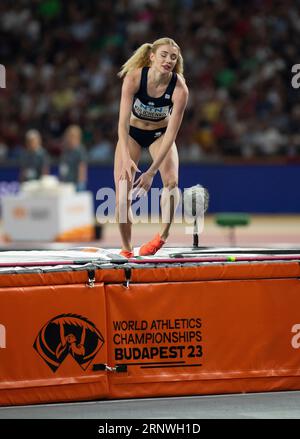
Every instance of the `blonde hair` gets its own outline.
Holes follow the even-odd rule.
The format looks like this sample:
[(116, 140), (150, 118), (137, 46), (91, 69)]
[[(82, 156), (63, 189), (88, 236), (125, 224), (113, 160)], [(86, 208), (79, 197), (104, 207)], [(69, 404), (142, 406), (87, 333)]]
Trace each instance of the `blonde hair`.
[(174, 72), (183, 75), (183, 58), (179, 47), (175, 41), (171, 38), (165, 37), (157, 40), (152, 43), (145, 43), (140, 46), (134, 53), (123, 65), (121, 70), (118, 74), (119, 77), (122, 78), (126, 76), (126, 74), (137, 68), (139, 68), (151, 65), (150, 57), (150, 53), (155, 53), (160, 45), (170, 45), (178, 49), (178, 56), (176, 64), (174, 68)]

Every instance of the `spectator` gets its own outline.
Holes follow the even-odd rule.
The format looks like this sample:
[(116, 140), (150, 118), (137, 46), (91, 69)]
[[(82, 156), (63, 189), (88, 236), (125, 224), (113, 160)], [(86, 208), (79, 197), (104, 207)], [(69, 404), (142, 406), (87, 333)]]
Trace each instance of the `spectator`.
[(97, 130), (95, 139), (96, 143), (92, 146), (89, 152), (89, 157), (90, 161), (103, 162), (107, 161), (111, 158), (113, 151), (113, 146), (110, 141), (103, 136), (103, 134), (101, 130)]
[(276, 155), (280, 152), (280, 148), (284, 146), (286, 142), (285, 136), (281, 134), (277, 128), (271, 126), (264, 120), (261, 124), (260, 128), (257, 132), (255, 141), (257, 149), (259, 155), (267, 156)]
[(82, 132), (80, 127), (76, 125), (71, 125), (66, 130), (64, 134), (64, 147), (60, 161), (59, 172), (60, 181), (74, 183), (77, 191), (82, 191), (86, 189), (87, 181), (87, 174), (86, 151), (82, 143)]
[(42, 140), (39, 131), (32, 129), (26, 133), (25, 138), (25, 144), (26, 148), (21, 157), (21, 161), (20, 181), (27, 181), (40, 179), (42, 175), (47, 175), (49, 172), (49, 158), (47, 153), (42, 146)]

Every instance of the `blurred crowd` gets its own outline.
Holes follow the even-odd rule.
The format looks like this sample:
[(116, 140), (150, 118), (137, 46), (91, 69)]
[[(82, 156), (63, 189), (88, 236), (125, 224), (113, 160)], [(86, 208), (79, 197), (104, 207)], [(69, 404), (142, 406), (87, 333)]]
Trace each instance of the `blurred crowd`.
[(0, 63), (5, 65), (7, 78), (6, 89), (0, 89), (0, 160), (18, 159), (26, 143), (25, 134), (30, 130), (37, 130), (41, 136), (41, 141), (49, 156), (55, 159), (62, 156), (64, 149), (64, 133), (69, 125), (78, 125), (82, 131), (82, 141), (89, 161), (111, 162), (116, 141), (121, 82), (117, 75), (121, 66), (140, 44), (165, 36), (173, 38), (181, 48), (185, 64), (185, 76), (190, 92), (189, 102), (177, 141), (180, 157), (187, 161), (221, 160), (227, 157), (250, 159), (258, 157), (278, 157), (296, 159), (300, 157), (300, 91), (291, 86), (292, 66), (300, 62), (300, 0), (274, 1), (270, 0), (117, 0), (110, 2), (103, 0), (19, 0), (13, 3), (9, 0), (0, 0)]

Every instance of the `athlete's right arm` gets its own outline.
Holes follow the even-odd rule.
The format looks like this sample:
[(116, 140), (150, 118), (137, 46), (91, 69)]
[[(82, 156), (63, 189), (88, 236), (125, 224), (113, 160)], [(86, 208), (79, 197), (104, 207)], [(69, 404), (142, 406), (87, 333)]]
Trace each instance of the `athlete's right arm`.
[(125, 179), (127, 174), (128, 175), (130, 182), (132, 177), (131, 173), (131, 169), (133, 168), (138, 171), (138, 170), (133, 160), (131, 159), (128, 146), (128, 142), (130, 119), (131, 113), (134, 94), (137, 92), (139, 84), (140, 76), (140, 69), (137, 69), (132, 72), (126, 75), (123, 81), (121, 96), (119, 115), (118, 131), (119, 143), (121, 150), (123, 164), (122, 165), (121, 179)]
[(129, 154), (128, 143), (128, 138), (130, 119), (132, 109), (132, 105), (134, 96), (138, 89), (138, 79), (139, 69), (136, 69), (132, 72), (128, 73), (125, 77), (123, 81), (120, 104), (119, 115), (118, 133), (120, 145), (122, 149), (122, 155), (123, 157)]

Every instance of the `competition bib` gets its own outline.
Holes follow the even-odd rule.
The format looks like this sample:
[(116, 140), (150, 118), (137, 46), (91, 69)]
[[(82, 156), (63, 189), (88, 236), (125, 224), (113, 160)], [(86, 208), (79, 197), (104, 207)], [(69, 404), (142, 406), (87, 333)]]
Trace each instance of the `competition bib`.
[(157, 107), (155, 107), (153, 102), (148, 102), (148, 104), (147, 105), (143, 103), (137, 98), (136, 99), (133, 106), (135, 112), (137, 116), (141, 118), (155, 120), (165, 118), (169, 115), (169, 106)]

